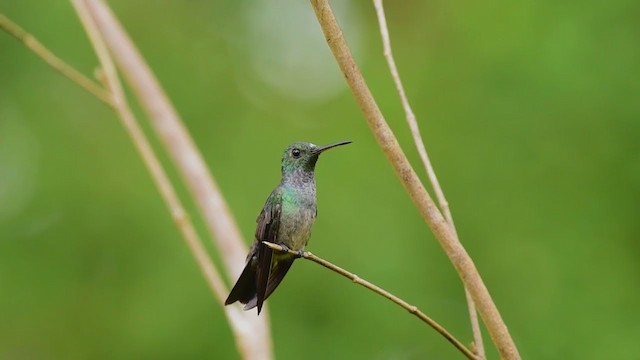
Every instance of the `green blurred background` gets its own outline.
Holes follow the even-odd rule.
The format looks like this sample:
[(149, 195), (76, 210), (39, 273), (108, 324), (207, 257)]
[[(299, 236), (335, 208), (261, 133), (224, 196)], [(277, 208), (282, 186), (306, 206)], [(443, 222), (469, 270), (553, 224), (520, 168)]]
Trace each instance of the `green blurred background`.
[[(449, 200), (461, 238), (483, 276), (524, 358), (531, 359), (640, 359), (640, 243), (640, 2), (636, 1), (430, 1), (411, 0), (385, 2), (397, 62), (433, 162)], [(133, 146), (112, 110), (59, 75), (5, 33), (0, 35), (0, 359), (231, 359), (239, 358), (221, 307), (215, 302)], [(305, 1), (115, 0), (110, 3), (171, 97), (220, 185), (246, 239), (252, 240), (256, 216), (278, 179), (281, 150), (292, 141), (305, 140), (320, 144), (351, 138), (354, 144), (324, 155), (317, 167), (319, 217), (308, 249), (388, 289), (416, 305), (468, 343), (471, 339), (461, 282), (374, 141), (323, 40), (309, 4)], [(309, 262), (300, 261), (268, 303), (277, 359), (459, 359), (461, 355), (435, 332), (390, 303)], [(382, 52), (372, 2), (335, 2), (337, 12), (357, 60), (389, 122), (420, 175), (424, 178)], [(67, 1), (0, 0), (0, 10), (85, 74), (92, 74), (97, 61), (72, 8)], [(187, 204), (213, 256), (219, 258), (191, 202)], [(489, 358), (498, 358), (485, 332)]]

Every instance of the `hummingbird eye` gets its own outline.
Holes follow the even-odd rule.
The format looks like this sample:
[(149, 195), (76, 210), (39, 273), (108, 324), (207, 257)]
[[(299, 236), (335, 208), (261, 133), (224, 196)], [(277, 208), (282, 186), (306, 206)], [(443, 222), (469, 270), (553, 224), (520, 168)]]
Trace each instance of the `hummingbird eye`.
[(294, 148), (291, 153), (294, 158), (298, 158), (301, 154), (300, 150), (296, 148)]

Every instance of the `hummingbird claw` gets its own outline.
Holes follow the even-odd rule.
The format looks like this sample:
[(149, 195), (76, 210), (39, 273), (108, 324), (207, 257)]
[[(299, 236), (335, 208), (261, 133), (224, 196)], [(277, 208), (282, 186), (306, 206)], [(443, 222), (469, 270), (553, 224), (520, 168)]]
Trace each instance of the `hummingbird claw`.
[(280, 243), (281, 244), (277, 244), (281, 247), (281, 252), (286, 253), (290, 252), (291, 250), (287, 245)]
[(294, 255), (296, 259), (304, 257), (304, 250), (302, 249), (295, 251), (291, 249), (286, 245), (281, 243), (277, 244), (280, 246), (280, 251), (283, 253), (295, 253), (295, 255)]

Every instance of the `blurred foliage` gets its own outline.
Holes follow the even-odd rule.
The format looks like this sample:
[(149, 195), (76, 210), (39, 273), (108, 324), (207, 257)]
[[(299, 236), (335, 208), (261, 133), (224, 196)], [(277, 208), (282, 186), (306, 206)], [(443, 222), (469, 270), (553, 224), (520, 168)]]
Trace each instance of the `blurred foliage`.
[[(640, 284), (640, 82), (639, 1), (483, 1), (410, 1), (385, 3), (397, 62), (434, 164), (451, 205), (461, 238), (482, 274), (525, 359), (638, 358)], [(238, 358), (235, 346), (220, 306), (214, 301), (133, 146), (111, 110), (56, 73), (9, 36), (0, 33), (0, 359), (172, 358)], [(279, 178), (280, 151), (291, 141), (305, 140), (320, 144), (351, 138), (354, 144), (323, 156), (317, 167), (319, 217), (308, 249), (390, 290), (419, 307), (465, 341), (471, 341), (463, 290), (455, 273), (375, 143), (323, 40), (309, 4), (292, 0), (258, 3), (232, 1), (112, 0), (111, 5), (165, 87), (210, 166), (249, 243), (256, 215)], [(268, 302), (277, 358), (422, 359), (460, 358), (459, 353), (436, 333), (394, 306), (311, 263), (299, 260), (285, 282)], [(336, 2), (338, 15), (369, 85), (412, 162), (422, 174), (383, 55), (371, 2)], [(0, 0), (0, 10), (85, 74), (92, 74), (97, 61), (72, 9), (67, 1)], [(192, 203), (188, 205), (205, 239), (209, 239)], [(485, 333), (490, 358), (498, 357)], [(155, 142), (167, 165), (167, 156)]]

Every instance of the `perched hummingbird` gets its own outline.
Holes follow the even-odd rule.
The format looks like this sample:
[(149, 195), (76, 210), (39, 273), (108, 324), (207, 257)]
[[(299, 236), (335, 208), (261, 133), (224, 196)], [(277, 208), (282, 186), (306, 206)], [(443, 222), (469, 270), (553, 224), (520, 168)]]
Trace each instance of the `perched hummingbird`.
[[(258, 217), (255, 238), (246, 260), (246, 265), (224, 304), (228, 305), (238, 301), (245, 305), (244, 311), (257, 307), (258, 315), (264, 302), (281, 282), (296, 258), (301, 256), (304, 248), (310, 237), (311, 229), (317, 215), (316, 204), (316, 187), (314, 173), (316, 163), (320, 154), (329, 149), (352, 142), (345, 141), (319, 147), (311, 143), (297, 142), (288, 146), (282, 156), (282, 181), (271, 193)], [(299, 252), (299, 256), (272, 250), (261, 242), (266, 241), (278, 244), (288, 249)]]

